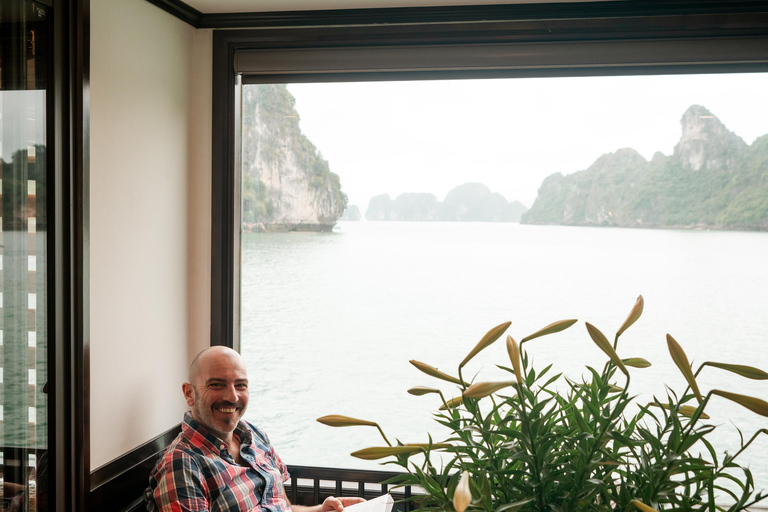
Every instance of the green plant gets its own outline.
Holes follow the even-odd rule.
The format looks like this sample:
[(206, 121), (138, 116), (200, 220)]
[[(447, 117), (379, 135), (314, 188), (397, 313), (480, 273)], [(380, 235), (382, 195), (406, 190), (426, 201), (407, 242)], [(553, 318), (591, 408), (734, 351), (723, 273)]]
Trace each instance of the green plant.
[(694, 373), (680, 344), (667, 334), (669, 353), (687, 381), (687, 388), (679, 394), (668, 388), (667, 397), (640, 405), (630, 393), (631, 370), (651, 366), (642, 358), (620, 358), (617, 352), (619, 337), (641, 316), (644, 304), (641, 295), (611, 343), (599, 329), (586, 322), (589, 337), (609, 357), (601, 371), (587, 366), (588, 377), (577, 383), (551, 371), (551, 365), (537, 371), (532, 365), (524, 344), (571, 327), (577, 320), (558, 321), (517, 342), (509, 335), (506, 340), (511, 365), (498, 366), (512, 377), (508, 381), (468, 383), (461, 372), (470, 360), (502, 336), (510, 324), (502, 324), (489, 331), (458, 366), (456, 377), (419, 361), (410, 362), (428, 376), (457, 385), (461, 394), (448, 400), (438, 388), (420, 386), (408, 390), (412, 395), (439, 396), (441, 405), (434, 418), (451, 432), (444, 441), (391, 445), (378, 423), (337, 415), (321, 417), (317, 421), (334, 427), (369, 426), (379, 428), (388, 446), (365, 448), (351, 455), (364, 459), (392, 458), (386, 463), (397, 465), (408, 471), (389, 483), (422, 487), (426, 494), (414, 497), (420, 510), (508, 512), (550, 510), (554, 512), (654, 510), (737, 511), (755, 505), (767, 496), (756, 492), (751, 471), (735, 461), (765, 429), (760, 429), (734, 453), (719, 457), (707, 436), (715, 429), (704, 410), (714, 395), (731, 400), (761, 415), (768, 416), (768, 403), (759, 399), (715, 389), (703, 395), (695, 378), (706, 367), (721, 369), (749, 379), (768, 379), (768, 373), (753, 367), (705, 361)]

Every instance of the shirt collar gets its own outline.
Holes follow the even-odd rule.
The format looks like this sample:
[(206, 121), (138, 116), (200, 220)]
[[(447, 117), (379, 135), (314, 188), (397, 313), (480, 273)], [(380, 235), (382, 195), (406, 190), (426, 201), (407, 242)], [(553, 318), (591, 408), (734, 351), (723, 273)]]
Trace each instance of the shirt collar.
[[(209, 431), (201, 424), (192, 418), (191, 411), (187, 411), (184, 416), (182, 427), (182, 431), (185, 436), (190, 439), (196, 436), (200, 436), (209, 448), (220, 453), (224, 450), (228, 450), (226, 443), (221, 439)], [(252, 442), (252, 436), (244, 421), (240, 420), (233, 433), (240, 441), (241, 445), (250, 445)]]

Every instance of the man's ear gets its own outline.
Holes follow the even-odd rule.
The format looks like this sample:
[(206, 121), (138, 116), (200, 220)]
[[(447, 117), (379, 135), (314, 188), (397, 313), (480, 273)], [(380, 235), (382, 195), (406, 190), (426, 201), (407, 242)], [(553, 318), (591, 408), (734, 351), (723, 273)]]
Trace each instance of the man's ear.
[(182, 388), (188, 406), (194, 406), (195, 401), (194, 400), (195, 396), (193, 386), (189, 383), (183, 383)]

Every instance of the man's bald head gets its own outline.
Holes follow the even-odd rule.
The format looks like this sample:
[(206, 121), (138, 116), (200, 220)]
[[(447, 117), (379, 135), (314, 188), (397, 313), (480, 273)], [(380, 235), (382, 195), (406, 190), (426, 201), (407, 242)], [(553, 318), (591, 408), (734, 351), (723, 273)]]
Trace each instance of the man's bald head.
[(222, 346), (213, 346), (200, 351), (190, 365), (188, 377), (189, 383), (195, 386), (201, 374), (201, 369), (205, 367), (212, 360), (217, 359), (222, 357), (231, 359), (244, 366), (242, 358), (238, 352), (228, 347)]
[(187, 402), (191, 409), (192, 418), (213, 434), (227, 442), (231, 441), (233, 432), (246, 410), (249, 398), (247, 370), (241, 355), (228, 347), (214, 346), (204, 350), (197, 355), (190, 366), (189, 375), (189, 382), (183, 384), (182, 389)]

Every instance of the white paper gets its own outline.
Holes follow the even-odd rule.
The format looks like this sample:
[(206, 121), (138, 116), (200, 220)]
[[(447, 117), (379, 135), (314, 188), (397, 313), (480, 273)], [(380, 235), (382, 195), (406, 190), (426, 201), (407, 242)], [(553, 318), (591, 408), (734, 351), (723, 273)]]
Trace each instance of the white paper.
[(345, 507), (343, 512), (391, 512), (394, 504), (393, 498), (389, 494), (385, 494), (374, 499)]

